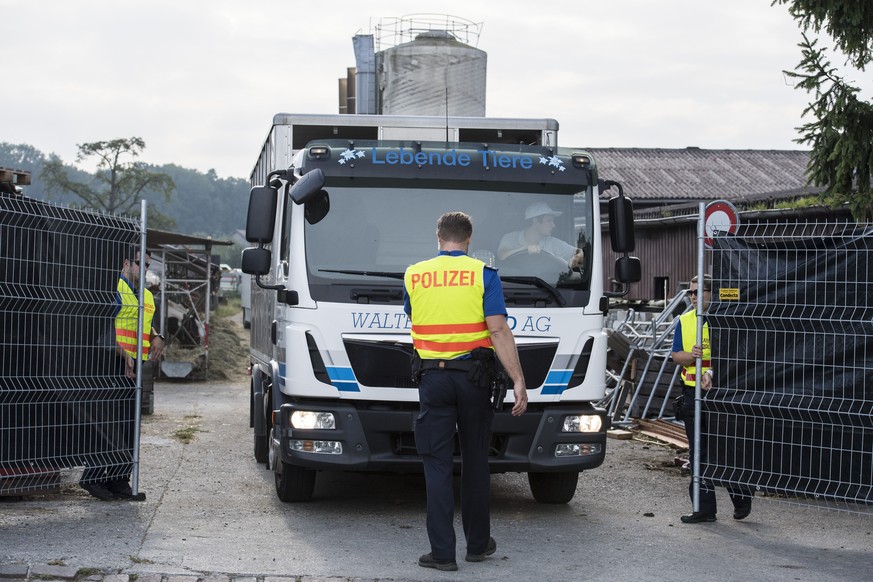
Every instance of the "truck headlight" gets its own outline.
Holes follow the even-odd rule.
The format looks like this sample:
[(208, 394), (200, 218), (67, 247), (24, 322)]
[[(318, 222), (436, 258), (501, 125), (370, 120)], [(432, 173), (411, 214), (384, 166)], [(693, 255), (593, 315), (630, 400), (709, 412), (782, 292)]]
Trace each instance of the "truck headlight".
[(569, 415), (564, 418), (562, 428), (562, 432), (578, 433), (595, 432), (600, 432), (602, 425), (601, 417), (597, 415)]
[(323, 429), (332, 430), (336, 429), (335, 418), (333, 414), (328, 412), (306, 411), (297, 410), (292, 413), (290, 419), (291, 427), (295, 429)]

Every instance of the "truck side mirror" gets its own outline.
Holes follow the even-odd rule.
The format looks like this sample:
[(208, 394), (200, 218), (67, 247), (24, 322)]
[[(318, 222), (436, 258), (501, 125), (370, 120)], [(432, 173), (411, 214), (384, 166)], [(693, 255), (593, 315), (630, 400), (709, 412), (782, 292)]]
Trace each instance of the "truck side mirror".
[(248, 210), (246, 228), (246, 240), (251, 243), (266, 244), (272, 241), (274, 224), (276, 215), (277, 195), (277, 190), (269, 186), (259, 186), (251, 189)]
[(304, 205), (304, 216), (306, 221), (312, 225), (316, 224), (325, 218), (330, 209), (330, 200), (328, 192), (324, 190), (319, 190), (316, 194), (309, 199)]
[(615, 277), (618, 282), (623, 283), (633, 283), (641, 281), (641, 263), (639, 258), (635, 257), (624, 256), (616, 259), (615, 264)]
[(242, 251), (241, 270), (247, 274), (259, 276), (268, 274), (270, 269), (271, 253), (269, 249), (260, 246), (245, 249)]
[(307, 202), (322, 190), (325, 180), (323, 171), (319, 168), (315, 168), (302, 176), (294, 183), (289, 192), (289, 196), (295, 204), (303, 204)]
[(627, 254), (633, 251), (635, 247), (633, 208), (632, 200), (624, 196), (621, 184), (617, 182), (600, 180), (599, 184), (601, 192), (615, 185), (619, 195), (610, 199), (608, 208), (611, 245), (614, 252), (623, 253), (622, 257), (617, 258), (615, 264), (615, 280), (622, 285), (623, 289), (619, 291), (604, 292), (606, 297), (621, 297), (626, 295), (630, 288), (629, 284), (639, 282), (641, 278), (641, 263), (638, 257), (631, 257)]
[(633, 216), (633, 205), (632, 200), (623, 196), (617, 196), (609, 199), (609, 219), (611, 244), (613, 251), (620, 253), (634, 252), (635, 244)]

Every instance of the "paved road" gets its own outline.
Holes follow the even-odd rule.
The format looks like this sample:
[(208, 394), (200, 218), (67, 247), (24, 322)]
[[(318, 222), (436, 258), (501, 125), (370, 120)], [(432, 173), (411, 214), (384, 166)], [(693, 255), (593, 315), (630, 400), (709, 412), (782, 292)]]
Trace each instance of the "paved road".
[[(275, 497), (271, 473), (253, 461), (249, 424), (247, 384), (157, 384), (155, 414), (143, 422), (140, 489), (148, 495), (145, 502), (99, 502), (73, 485), (57, 493), (0, 502), (0, 578), (41, 580), (91, 574), (110, 582), (176, 582), (201, 579), (271, 582), (274, 578), (394, 580), (587, 580), (591, 579), (788, 580), (842, 581), (868, 579), (873, 556), (873, 519), (844, 512), (807, 509), (772, 500), (758, 500), (749, 519), (737, 523), (724, 511), (716, 523), (691, 526), (679, 523), (678, 516), (687, 511), (686, 478), (669, 466), (674, 454), (668, 449), (635, 441), (609, 441), (606, 465), (581, 476), (578, 493), (569, 505), (545, 506), (532, 501), (524, 475), (502, 475), (493, 477), (493, 532), (499, 547), (494, 557), (480, 564), (459, 563), (459, 573), (442, 573), (417, 567), (416, 558), (426, 551), (423, 480), (419, 475), (320, 474), (313, 502), (286, 505)], [(181, 444), (173, 434), (186, 428), (196, 436), (191, 444)], [(722, 490), (718, 498), (725, 510), (730, 503)]]

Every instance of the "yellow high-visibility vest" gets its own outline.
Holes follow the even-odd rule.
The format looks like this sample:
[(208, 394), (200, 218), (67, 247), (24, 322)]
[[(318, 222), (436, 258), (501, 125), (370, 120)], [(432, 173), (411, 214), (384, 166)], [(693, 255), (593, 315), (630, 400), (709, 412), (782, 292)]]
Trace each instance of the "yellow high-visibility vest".
[[(115, 324), (116, 342), (122, 346), (126, 353), (135, 358), (137, 351), (137, 332), (139, 301), (138, 296), (124, 278), (119, 278), (117, 288), (121, 303), (119, 311), (115, 318)], [(153, 294), (146, 288), (144, 294), (144, 306), (142, 340), (143, 345), (142, 354), (142, 360), (148, 360), (150, 348), (150, 335), (155, 309)]]
[[(682, 333), (682, 345), (683, 351), (690, 352), (693, 347), (697, 342), (697, 317), (696, 310), (692, 310), (680, 316), (681, 331)], [(701, 373), (704, 373), (711, 368), (711, 352), (709, 334), (708, 323), (704, 322), (702, 332), (702, 364)], [(695, 386), (696, 382), (696, 361), (691, 364), (683, 367), (681, 371), (681, 378), (685, 385), (690, 386)]]
[(411, 330), (414, 347), (422, 359), (452, 359), (469, 353), (477, 347), (493, 348), (485, 320), (483, 304), (484, 290), (484, 263), (465, 255), (441, 255), (413, 265), (406, 270), (404, 281), (412, 310), (413, 324)]

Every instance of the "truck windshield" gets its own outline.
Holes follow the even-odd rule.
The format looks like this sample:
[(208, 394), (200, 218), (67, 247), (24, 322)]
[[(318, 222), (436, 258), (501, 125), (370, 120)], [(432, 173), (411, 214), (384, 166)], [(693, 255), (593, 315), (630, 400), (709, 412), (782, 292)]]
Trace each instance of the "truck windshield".
[(472, 217), (474, 227), (470, 255), (499, 270), (508, 304), (545, 305), (579, 305), (586, 300), (590, 281), (592, 208), (589, 189), (577, 191), (563, 184), (557, 191), (506, 191), (434, 188), (391, 188), (381, 184), (377, 187), (327, 186), (329, 203), (320, 202), (321, 212), (305, 212), (306, 256), (310, 287), (314, 300), (354, 302), (365, 296), (367, 301), (400, 302), (402, 275), (408, 266), (437, 255), (436, 220), (442, 214), (449, 211), (463, 211)]

